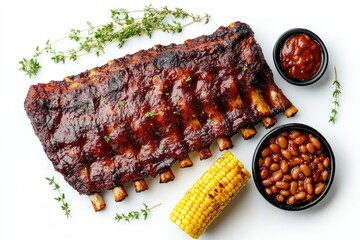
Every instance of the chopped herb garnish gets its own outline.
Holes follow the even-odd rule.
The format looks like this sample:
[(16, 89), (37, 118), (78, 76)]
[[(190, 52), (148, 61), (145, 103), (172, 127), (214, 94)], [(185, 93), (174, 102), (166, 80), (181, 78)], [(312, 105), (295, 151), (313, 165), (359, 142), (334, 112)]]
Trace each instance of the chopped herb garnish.
[(124, 107), (125, 106), (125, 102), (123, 101), (119, 101), (119, 106)]
[(174, 115), (178, 115), (180, 114), (176, 111), (174, 111), (173, 113)]
[(211, 123), (213, 121), (211, 119), (207, 119), (207, 123)]
[(169, 93), (167, 92), (163, 93), (166, 95), (164, 96), (169, 96)]
[(193, 79), (189, 76), (186, 80), (186, 82), (188, 82), (192, 80)]
[(104, 140), (108, 143), (110, 143), (111, 140), (109, 136), (108, 135), (104, 135)]
[(145, 117), (150, 118), (154, 116), (154, 114), (153, 113), (149, 111), (150, 112), (145, 113)]
[(248, 67), (244, 66), (243, 65), (242, 71), (243, 73), (247, 71), (248, 69)]
[(160, 145), (160, 150), (165, 151), (166, 150), (166, 146), (164, 145)]

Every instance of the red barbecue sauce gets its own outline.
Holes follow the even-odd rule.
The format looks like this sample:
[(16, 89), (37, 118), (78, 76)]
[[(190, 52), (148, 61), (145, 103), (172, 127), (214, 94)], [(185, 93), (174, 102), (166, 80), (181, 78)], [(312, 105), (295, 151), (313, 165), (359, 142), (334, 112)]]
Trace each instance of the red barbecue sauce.
[(318, 71), (321, 65), (322, 61), (322, 54), (321, 49), (318, 43), (305, 34), (297, 34), (287, 39), (280, 51), (280, 63), (282, 67), (290, 77), (300, 81), (306, 80), (314, 76)]

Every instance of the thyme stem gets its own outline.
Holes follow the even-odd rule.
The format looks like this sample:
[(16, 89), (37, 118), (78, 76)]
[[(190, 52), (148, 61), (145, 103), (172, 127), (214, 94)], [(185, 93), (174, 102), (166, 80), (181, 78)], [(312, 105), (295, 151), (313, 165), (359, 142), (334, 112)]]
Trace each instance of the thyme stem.
[(337, 72), (335, 66), (334, 68), (334, 78), (333, 85), (335, 86), (335, 90), (333, 92), (332, 97), (333, 97), (331, 113), (329, 120), (331, 123), (335, 124), (338, 111), (339, 103), (339, 96), (341, 92), (340, 88), (341, 86), (341, 85), (337, 78)]
[(139, 219), (141, 215), (142, 217), (143, 215), (144, 220), (146, 220), (151, 210), (161, 205), (161, 203), (156, 205), (152, 207), (149, 207), (144, 203), (143, 202), (144, 208), (137, 211), (131, 211), (126, 214), (123, 213), (119, 214), (117, 213), (115, 216), (115, 220), (118, 222), (122, 220), (129, 222), (134, 219)]
[(71, 217), (70, 210), (69, 206), (65, 199), (65, 194), (61, 192), (60, 187), (60, 185), (55, 181), (54, 177), (50, 178), (49, 177), (45, 177), (45, 179), (49, 181), (49, 185), (54, 186), (53, 190), (57, 191), (58, 195), (59, 196), (54, 198), (54, 199), (62, 204), (61, 207), (61, 208), (64, 212), (66, 217), (68, 218)]
[[(20, 66), (20, 70), (30, 77), (36, 76), (41, 67), (39, 60), (40, 55), (47, 53), (55, 63), (64, 63), (69, 60), (76, 61), (78, 57), (90, 54), (94, 54), (98, 56), (103, 53), (105, 48), (116, 41), (118, 48), (121, 48), (126, 41), (134, 36), (146, 35), (150, 38), (153, 31), (161, 30), (161, 31), (174, 34), (179, 33), (186, 27), (194, 23), (203, 21), (206, 25), (209, 21), (210, 17), (209, 13), (202, 16), (187, 12), (180, 8), (176, 8), (173, 10), (169, 9), (165, 6), (158, 10), (150, 5), (141, 10), (129, 11), (125, 9), (111, 9), (111, 19), (110, 23), (94, 26), (89, 22), (87, 22), (88, 28), (80, 30), (76, 29), (71, 29), (69, 35), (54, 41), (48, 40), (41, 49), (38, 45), (32, 57), (28, 59), (24, 58), (19, 61)], [(76, 43), (77, 47), (72, 49), (68, 49), (64, 51), (54, 49), (54, 45), (65, 40), (69, 40)], [(141, 17), (131, 15), (139, 13), (144, 13)]]

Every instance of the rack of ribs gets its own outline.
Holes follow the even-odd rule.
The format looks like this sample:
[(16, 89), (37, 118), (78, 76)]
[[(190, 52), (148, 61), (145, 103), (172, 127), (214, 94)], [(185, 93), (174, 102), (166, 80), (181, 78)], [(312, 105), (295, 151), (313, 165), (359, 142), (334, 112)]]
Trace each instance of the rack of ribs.
[(167, 182), (174, 179), (174, 175), (170, 168), (174, 162), (179, 161), (182, 168), (193, 165), (188, 153), (195, 151), (199, 153), (200, 159), (210, 158), (211, 154), (209, 147), (216, 139), (221, 151), (232, 147), (231, 137), (240, 131), (245, 140), (256, 134), (255, 125), (261, 122), (267, 129), (276, 123), (275, 115), (283, 111), (287, 117), (293, 116), (297, 110), (274, 82), (272, 73), (264, 58), (261, 48), (255, 40), (253, 30), (245, 23), (235, 22), (226, 27), (221, 27), (212, 34), (185, 41), (183, 44), (159, 45), (110, 61), (104, 65), (73, 76), (66, 77), (61, 81), (51, 81), (45, 85), (41, 83), (30, 87), (25, 102), (25, 109), (34, 129), (55, 169), (62, 174), (67, 182), (81, 194), (89, 195), (95, 211), (101, 210), (105, 204), (100, 194), (102, 190), (112, 189), (116, 201), (122, 201), (127, 195), (123, 185), (129, 182), (134, 182), (136, 192), (147, 190), (146, 177), (160, 175), (160, 182)]

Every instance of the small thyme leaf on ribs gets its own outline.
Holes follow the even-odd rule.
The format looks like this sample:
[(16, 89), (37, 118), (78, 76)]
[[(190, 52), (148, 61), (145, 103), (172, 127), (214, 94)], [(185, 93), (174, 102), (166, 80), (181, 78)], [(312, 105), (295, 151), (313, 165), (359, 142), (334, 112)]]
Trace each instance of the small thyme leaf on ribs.
[(335, 66), (334, 68), (334, 78), (333, 85), (335, 86), (335, 90), (333, 92), (332, 97), (333, 97), (331, 113), (329, 120), (331, 123), (335, 124), (338, 111), (339, 103), (339, 96), (341, 92), (340, 88), (341, 86), (341, 85), (337, 78), (337, 72)]
[(53, 190), (57, 191), (58, 195), (58, 196), (54, 198), (57, 201), (61, 203), (61, 208), (64, 212), (64, 213), (67, 218), (71, 217), (70, 209), (68, 204), (65, 198), (65, 194), (61, 191), (60, 186), (55, 180), (54, 177), (50, 178), (49, 177), (45, 177), (45, 178), (49, 183), (49, 185), (53, 186)]
[(151, 211), (153, 209), (161, 205), (162, 204), (158, 204), (152, 207), (149, 207), (144, 203), (143, 202), (144, 208), (141, 209), (136, 211), (131, 211), (126, 214), (122, 213), (118, 214), (117, 212), (115, 216), (115, 221), (119, 222), (122, 220), (129, 222), (134, 219), (140, 219), (141, 215), (145, 221), (148, 217), (148, 215)]
[[(153, 7), (152, 5), (148, 5), (142, 10), (129, 11), (123, 8), (111, 10), (111, 20), (109, 23), (95, 26), (89, 21), (86, 22), (87, 27), (83, 29), (71, 29), (68, 35), (54, 41), (47, 40), (43, 47), (36, 46), (34, 55), (30, 58), (24, 58), (18, 62), (20, 66), (19, 70), (25, 72), (30, 78), (36, 75), (40, 69), (39, 57), (45, 53), (49, 55), (50, 59), (55, 63), (65, 63), (70, 60), (75, 61), (80, 57), (85, 55), (92, 54), (99, 56), (105, 51), (105, 48), (113, 43), (117, 43), (118, 48), (121, 48), (130, 38), (138, 36), (145, 35), (151, 38), (153, 32), (157, 30), (173, 34), (182, 32), (183, 28), (197, 22), (204, 22), (206, 25), (210, 19), (210, 15), (206, 14), (203, 16), (188, 12), (180, 8), (170, 9), (165, 6), (158, 9)], [(65, 40), (75, 43), (76, 47), (65, 50), (57, 50), (54, 45)]]

